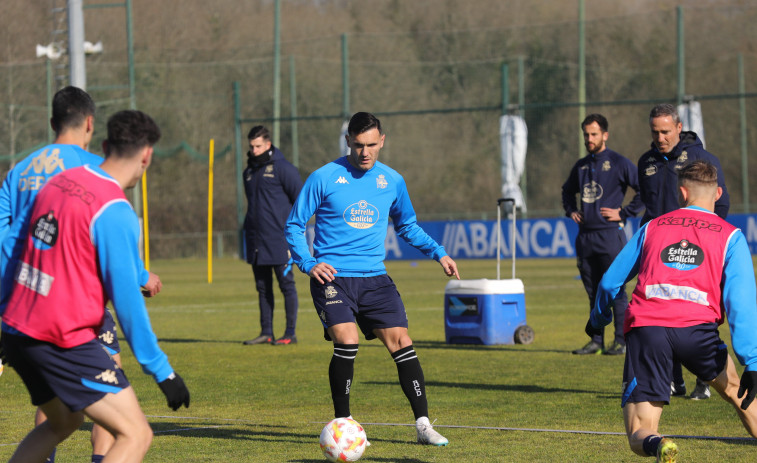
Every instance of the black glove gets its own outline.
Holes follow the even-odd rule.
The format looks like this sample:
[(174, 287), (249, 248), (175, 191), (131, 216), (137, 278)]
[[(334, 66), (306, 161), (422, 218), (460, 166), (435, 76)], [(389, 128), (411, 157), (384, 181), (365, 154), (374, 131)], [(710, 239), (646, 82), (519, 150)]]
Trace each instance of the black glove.
[(754, 399), (757, 392), (757, 372), (753, 371), (744, 371), (741, 377), (739, 390), (736, 397), (741, 398), (746, 392), (746, 396), (741, 404), (741, 409), (746, 410)]
[(168, 378), (158, 384), (161, 390), (166, 397), (168, 406), (175, 411), (180, 408), (182, 404), (188, 408), (190, 403), (190, 394), (182, 378), (177, 374), (174, 371)]
[(591, 318), (587, 322), (585, 329), (585, 333), (590, 337), (599, 336), (603, 335), (603, 328), (594, 328), (591, 322)]

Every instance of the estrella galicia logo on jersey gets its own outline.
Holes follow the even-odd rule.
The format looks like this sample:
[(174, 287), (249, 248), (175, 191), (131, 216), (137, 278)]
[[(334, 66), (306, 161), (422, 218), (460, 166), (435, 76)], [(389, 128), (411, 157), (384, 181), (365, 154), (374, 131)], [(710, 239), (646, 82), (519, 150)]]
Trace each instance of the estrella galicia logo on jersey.
[(377, 188), (381, 189), (385, 189), (388, 185), (388, 183), (386, 179), (385, 178), (384, 174), (380, 174), (377, 178), (376, 180), (377, 184)]
[(651, 164), (647, 166), (645, 170), (645, 174), (647, 177), (652, 176), (656, 174), (658, 170), (656, 165), (652, 164)]
[(366, 229), (371, 227), (377, 223), (379, 218), (379, 209), (364, 200), (358, 202), (351, 205), (344, 211), (343, 215), (345, 222), (353, 228), (362, 229)]
[(704, 260), (704, 251), (698, 246), (685, 239), (679, 242), (669, 245), (662, 250), (660, 257), (664, 265), (671, 268), (685, 271), (694, 269), (700, 266)]
[(56, 241), (57, 241), (59, 228), (58, 221), (55, 217), (53, 212), (51, 211), (44, 215), (39, 217), (34, 223), (32, 234), (35, 246), (39, 249), (45, 250), (55, 245)]
[(582, 201), (586, 203), (593, 203), (600, 199), (603, 195), (603, 190), (602, 186), (594, 181), (592, 181), (584, 185), (582, 191)]

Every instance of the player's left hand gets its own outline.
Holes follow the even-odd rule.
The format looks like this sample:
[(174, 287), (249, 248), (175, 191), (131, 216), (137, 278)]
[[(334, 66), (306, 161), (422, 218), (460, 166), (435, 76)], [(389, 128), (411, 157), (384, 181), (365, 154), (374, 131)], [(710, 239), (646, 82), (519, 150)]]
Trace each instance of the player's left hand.
[(607, 220), (611, 222), (620, 222), (621, 218), (620, 214), (621, 208), (613, 208), (601, 207), (600, 210), (600, 214)]
[(741, 409), (746, 410), (754, 399), (757, 392), (757, 371), (744, 371), (741, 377), (740, 386), (737, 393), (737, 397), (740, 398), (746, 394), (746, 396), (741, 404)]
[(600, 336), (602, 335), (604, 330), (600, 328), (596, 328), (592, 325), (591, 320), (592, 319), (589, 319), (585, 327), (585, 332), (588, 336), (592, 338), (595, 336)]
[(183, 380), (177, 373), (173, 372), (169, 377), (158, 384), (161, 390), (166, 397), (168, 406), (175, 411), (183, 405), (188, 409), (190, 402), (190, 393)]
[(146, 297), (151, 297), (157, 295), (162, 289), (162, 283), (158, 275), (148, 271), (149, 276), (148, 281), (143, 287), (142, 294)]
[(446, 275), (449, 277), (455, 276), (459, 281), (460, 278), (456, 264), (453, 259), (448, 256), (443, 256), (439, 261), (443, 268)]

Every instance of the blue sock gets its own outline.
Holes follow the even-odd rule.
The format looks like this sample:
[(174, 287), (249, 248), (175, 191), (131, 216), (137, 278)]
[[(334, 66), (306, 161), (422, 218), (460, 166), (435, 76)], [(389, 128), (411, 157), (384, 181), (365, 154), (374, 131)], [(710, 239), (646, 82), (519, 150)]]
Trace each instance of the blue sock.
[(91, 463), (100, 463), (103, 461), (104, 457), (104, 455), (97, 455), (93, 454), (91, 458)]
[(645, 452), (650, 456), (656, 456), (658, 447), (662, 437), (654, 435), (650, 435), (644, 439), (643, 444), (643, 448)]
[(53, 463), (55, 462), (56, 450), (58, 449), (53, 449), (53, 450), (49, 457), (47, 458), (46, 463)]

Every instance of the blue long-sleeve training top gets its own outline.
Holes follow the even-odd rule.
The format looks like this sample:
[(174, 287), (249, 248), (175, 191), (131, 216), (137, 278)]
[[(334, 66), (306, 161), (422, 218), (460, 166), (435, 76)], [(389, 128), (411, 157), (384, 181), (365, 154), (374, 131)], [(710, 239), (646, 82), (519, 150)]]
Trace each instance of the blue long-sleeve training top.
[[(300, 194), (289, 215), (286, 227), (286, 237), (292, 252), (292, 257), (302, 272), (307, 274), (319, 262), (325, 262), (333, 266), (340, 277), (372, 276), (386, 273), (384, 243), (390, 216), (398, 235), (427, 256), (437, 260), (447, 255), (443, 247), (434, 241), (418, 224), (403, 177), (390, 167), (378, 162), (368, 171), (362, 171), (351, 166), (347, 157), (342, 157), (317, 170), (307, 179)], [(314, 256), (310, 252), (305, 235), (307, 223), (314, 214), (315, 220)]]

